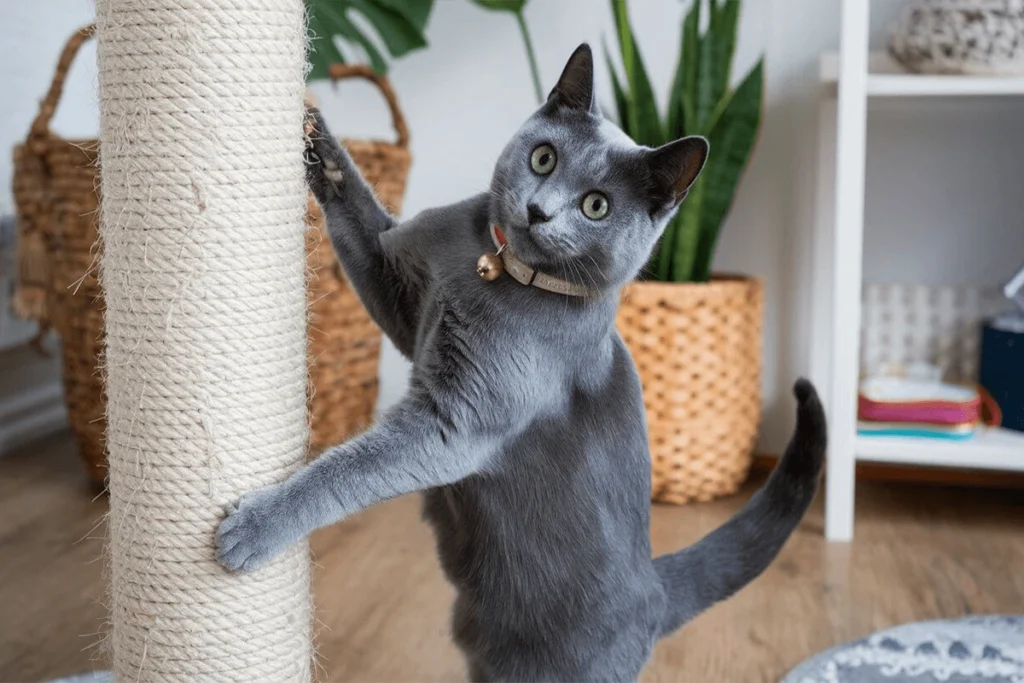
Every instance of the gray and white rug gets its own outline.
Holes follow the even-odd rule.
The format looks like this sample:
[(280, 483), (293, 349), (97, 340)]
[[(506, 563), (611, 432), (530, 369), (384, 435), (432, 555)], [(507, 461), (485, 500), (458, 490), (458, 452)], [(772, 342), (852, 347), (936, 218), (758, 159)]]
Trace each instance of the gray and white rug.
[[(872, 634), (864, 639), (830, 649), (801, 664), (788, 674), (781, 683), (1024, 683), (1024, 616), (982, 616), (950, 621), (935, 621), (906, 624)], [(110, 672), (96, 672), (51, 683), (114, 683)]]
[(1024, 616), (981, 616), (949, 621), (935, 621), (906, 624), (872, 634), (864, 639), (830, 649), (799, 665), (783, 679), (785, 683), (1024, 683)]

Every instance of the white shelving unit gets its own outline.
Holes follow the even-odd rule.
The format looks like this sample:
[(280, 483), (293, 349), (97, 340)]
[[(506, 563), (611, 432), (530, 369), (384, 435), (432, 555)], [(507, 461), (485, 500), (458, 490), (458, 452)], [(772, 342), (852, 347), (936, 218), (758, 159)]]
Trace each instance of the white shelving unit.
[(1024, 95), (1024, 77), (984, 77), (905, 74), (885, 54), (869, 53), (870, 3), (863, 0), (842, 0), (840, 53), (822, 55), (819, 74), (826, 93), (821, 100), (820, 115), (818, 212), (814, 246), (815, 279), (813, 303), (816, 325), (812, 342), (812, 373), (829, 405), (830, 438), (826, 496), (826, 537), (831, 541), (848, 541), (853, 537), (855, 468), (857, 460), (904, 464), (1006, 470), (1024, 470), (1024, 433), (1000, 429), (984, 429), (965, 442), (858, 435), (856, 421), (860, 336), (865, 187), (865, 160), (868, 98), (879, 97), (955, 97)]
[[(866, 93), (867, 97), (958, 97), (1024, 95), (1024, 78), (938, 75), (924, 75), (907, 73), (885, 52), (871, 52), (868, 57), (868, 71)], [(839, 80), (840, 64), (840, 54), (833, 52), (822, 55), (820, 62), (820, 80), (826, 84), (837, 84)]]
[(963, 467), (1000, 470), (1024, 470), (1024, 433), (996, 428), (983, 428), (970, 439), (964, 441), (913, 439), (915, 438), (857, 436), (855, 453), (858, 459), (880, 462), (934, 466)]

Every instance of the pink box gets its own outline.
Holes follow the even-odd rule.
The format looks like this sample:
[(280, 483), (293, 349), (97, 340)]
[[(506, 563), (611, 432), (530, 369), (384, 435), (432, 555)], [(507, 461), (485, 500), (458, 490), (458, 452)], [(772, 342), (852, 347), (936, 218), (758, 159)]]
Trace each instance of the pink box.
[(860, 420), (899, 423), (920, 423), (946, 425), (975, 424), (981, 420), (981, 398), (977, 390), (966, 386), (908, 380), (901, 378), (872, 378), (862, 383), (858, 399), (858, 416)]

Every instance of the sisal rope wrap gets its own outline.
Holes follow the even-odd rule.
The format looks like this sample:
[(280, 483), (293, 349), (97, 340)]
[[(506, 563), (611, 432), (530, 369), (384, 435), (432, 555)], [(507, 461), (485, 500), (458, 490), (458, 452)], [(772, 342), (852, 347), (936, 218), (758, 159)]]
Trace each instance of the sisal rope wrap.
[(304, 543), (290, 549), (264, 569), (249, 575), (229, 574), (213, 561), (214, 533), (225, 506), (246, 491), (285, 479), (304, 458), (307, 444), (304, 215), (306, 202), (302, 155), (305, 30), (303, 0), (97, 0), (101, 110), (102, 278), (106, 299), (111, 609), (114, 670), (119, 681), (268, 681), (309, 681), (312, 661), (308, 550)]

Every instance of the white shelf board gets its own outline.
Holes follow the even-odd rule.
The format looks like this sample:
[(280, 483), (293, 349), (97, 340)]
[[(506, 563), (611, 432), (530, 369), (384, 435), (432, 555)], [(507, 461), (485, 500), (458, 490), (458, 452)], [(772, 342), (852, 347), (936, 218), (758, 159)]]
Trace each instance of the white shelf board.
[(858, 460), (928, 466), (951, 467), (1013, 471), (1024, 471), (1024, 433), (1000, 428), (980, 428), (970, 439), (961, 441), (937, 439), (858, 435), (856, 442), (856, 456)]
[[(885, 52), (872, 52), (869, 56), (869, 74), (867, 80), (867, 94), (874, 97), (940, 97), (1001, 96), (1024, 95), (1024, 74), (1017, 76), (972, 76), (919, 74), (907, 72)], [(839, 72), (839, 55), (833, 51), (820, 56), (819, 77), (822, 83), (829, 85), (837, 85)]]

